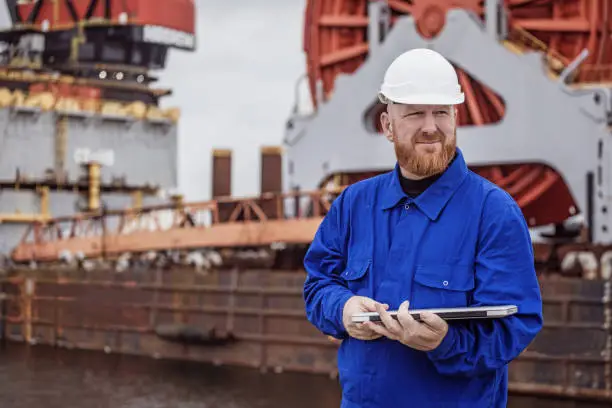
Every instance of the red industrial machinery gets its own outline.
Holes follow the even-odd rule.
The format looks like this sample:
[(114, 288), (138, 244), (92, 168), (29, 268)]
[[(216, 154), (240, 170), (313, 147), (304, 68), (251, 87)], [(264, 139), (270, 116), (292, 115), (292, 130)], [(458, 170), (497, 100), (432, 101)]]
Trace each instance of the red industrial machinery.
[[(9, 5), (13, 24), (18, 28), (42, 31), (66, 31), (75, 29), (82, 25), (88, 26), (101, 25), (111, 25), (156, 26), (168, 29), (166, 38), (158, 37), (157, 41), (171, 45), (193, 49), (195, 28), (193, 0), (158, 0), (153, 3), (149, 0), (38, 0), (20, 1), (12, 0)], [(175, 30), (186, 35), (187, 43), (175, 42), (177, 38), (172, 37), (170, 30)]]
[[(612, 29), (612, 3), (607, 0), (504, 0), (503, 5), (508, 33), (506, 45), (517, 52), (528, 50), (538, 51), (545, 57), (552, 75), (558, 74), (586, 48), (590, 55), (569, 79), (575, 84), (612, 82), (612, 59), (610, 33)], [(317, 107), (317, 82), (322, 83), (323, 101), (332, 97), (336, 78), (339, 74), (355, 72), (368, 57), (368, 0), (310, 0), (307, 5), (304, 38), (304, 49), (307, 55), (308, 79), (314, 106)], [(507, 190), (517, 201), (531, 226), (560, 223), (580, 211), (560, 174), (544, 164), (526, 163), (522, 165), (489, 166), (473, 167), (473, 170)], [(423, 37), (430, 38), (436, 36), (444, 27), (447, 10), (454, 8), (469, 10), (482, 18), (485, 14), (485, 0), (388, 0), (392, 26), (399, 16), (410, 14), (415, 20), (418, 30)], [(478, 126), (496, 123), (504, 117), (505, 105), (501, 97), (469, 76), (465, 71), (457, 67), (461, 84), (466, 96), (466, 103), (459, 107), (458, 126)], [(382, 105), (378, 105), (372, 118), (377, 129)], [(369, 173), (349, 175), (351, 180), (368, 177)]]
[[(612, 4), (606, 0), (585, 1), (581, 0), (504, 0), (509, 31), (516, 34), (517, 45), (545, 53), (550, 60), (565, 65), (579, 54), (585, 46), (590, 52), (588, 59), (583, 63), (574, 78), (575, 82), (606, 82), (612, 80), (612, 55), (608, 50), (611, 41), (609, 35), (612, 30)], [(367, 29), (368, 23), (367, 0), (310, 0), (307, 5), (304, 38), (304, 49), (307, 55), (308, 75), (312, 95), (316, 95), (316, 81), (322, 80), (326, 98), (332, 94), (335, 78), (340, 73), (351, 73), (361, 66), (368, 54)], [(391, 25), (399, 16), (408, 14), (414, 17), (421, 35), (432, 38), (443, 28), (446, 12), (452, 8), (468, 9), (482, 17), (484, 13), (484, 0), (387, 0), (388, 5), (392, 11)], [(503, 115), (502, 101), (478, 84), (463, 82), (468, 101), (462, 108), (468, 111), (460, 115), (463, 125), (488, 123), (498, 121)], [(459, 69), (464, 82), (466, 73)], [(527, 34), (518, 38), (519, 33)], [(556, 71), (562, 66), (557, 64)]]
[[(13, 24), (12, 28), (0, 32), (0, 40), (8, 45), (1, 54), (3, 64), (11, 68), (28, 68), (38, 73), (51, 71), (77, 78), (84, 86), (98, 85), (106, 87), (100, 96), (107, 99), (125, 101), (141, 100), (146, 103), (157, 104), (158, 98), (168, 93), (153, 93), (144, 87), (156, 80), (148, 72), (165, 68), (168, 48), (172, 47), (187, 50), (195, 50), (195, 10), (193, 0), (156, 0), (154, 8), (148, 0), (36, 0), (26, 1), (8, 0), (7, 4)], [(28, 88), (31, 83), (49, 82), (30, 79), (21, 88)], [(14, 88), (14, 80), (12, 85), (2, 83), (7, 87)]]

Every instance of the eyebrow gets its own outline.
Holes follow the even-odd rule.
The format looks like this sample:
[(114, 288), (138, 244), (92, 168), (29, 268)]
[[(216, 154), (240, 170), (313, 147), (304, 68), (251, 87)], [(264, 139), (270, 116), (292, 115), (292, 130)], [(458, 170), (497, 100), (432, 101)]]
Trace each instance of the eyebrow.
[[(425, 107), (417, 107), (419, 108), (413, 107), (406, 107), (404, 111), (404, 113), (414, 112), (419, 111), (421, 111), (425, 109)], [(448, 106), (435, 106), (431, 108), (434, 110), (450, 110), (450, 107)]]

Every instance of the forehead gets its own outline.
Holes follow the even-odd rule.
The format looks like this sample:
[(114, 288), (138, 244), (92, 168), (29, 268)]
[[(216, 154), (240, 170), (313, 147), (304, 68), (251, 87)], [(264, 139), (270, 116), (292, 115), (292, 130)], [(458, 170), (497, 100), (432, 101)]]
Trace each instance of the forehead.
[(425, 105), (403, 104), (396, 104), (394, 105), (399, 112), (422, 111), (427, 111), (446, 110), (450, 110), (452, 107), (449, 105)]

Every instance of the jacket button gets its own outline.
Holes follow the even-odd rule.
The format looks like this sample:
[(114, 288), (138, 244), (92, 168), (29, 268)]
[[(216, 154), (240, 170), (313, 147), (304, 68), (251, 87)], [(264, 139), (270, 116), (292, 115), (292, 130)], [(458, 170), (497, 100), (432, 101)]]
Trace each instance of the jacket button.
[(449, 282), (445, 280), (444, 282), (443, 280), (443, 284), (444, 286), (448, 286), (448, 284)]
[(410, 204), (406, 203), (404, 206), (406, 210), (410, 209)]

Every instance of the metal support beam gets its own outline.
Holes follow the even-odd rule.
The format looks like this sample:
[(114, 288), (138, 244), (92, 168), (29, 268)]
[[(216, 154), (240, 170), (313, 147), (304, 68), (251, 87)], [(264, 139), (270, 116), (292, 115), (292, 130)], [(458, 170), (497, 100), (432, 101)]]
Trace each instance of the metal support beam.
[(98, 0), (91, 0), (86, 11), (84, 20), (88, 20), (91, 19), (98, 5)]
[(111, 1), (112, 0), (105, 0), (105, 12), (104, 10), (106, 20), (111, 20), (112, 16)]
[(589, 55), (589, 51), (585, 47), (581, 52), (561, 73), (559, 76), (559, 83), (565, 84), (568, 78)]
[(14, 24), (23, 23), (23, 19), (19, 11), (19, 0), (6, 0), (6, 3), (9, 14), (13, 23)]
[(58, 260), (62, 251), (81, 252), (86, 258), (95, 258), (101, 256), (102, 248), (107, 256), (119, 255), (128, 252), (142, 252), (172, 249), (182, 249), (216, 247), (249, 247), (268, 246), (275, 243), (304, 244), (310, 244), (322, 220), (321, 216), (304, 219), (282, 220), (272, 220), (265, 222), (254, 222), (217, 224), (207, 228), (194, 228), (178, 229), (170, 231), (145, 231), (128, 234), (82, 237), (55, 242), (45, 245), (40, 245), (36, 243), (21, 243), (12, 254), (12, 259), (17, 262), (26, 262), (34, 258), (40, 262)]
[(500, 8), (499, 0), (486, 0), (485, 5), (486, 24), (487, 32), (492, 38), (499, 39), (500, 30), (499, 32), (500, 11), (501, 7)]
[(50, 210), (50, 188), (47, 186), (42, 186), (39, 188), (40, 202), (40, 212), (43, 216), (48, 218), (51, 215)]
[(369, 50), (369, 54), (372, 55), (376, 53), (381, 43), (388, 33), (390, 25), (390, 11), (387, 3), (379, 0), (371, 0), (368, 5), (368, 13), (369, 17), (368, 30)]
[(74, 22), (78, 22), (79, 21), (79, 17), (76, 9), (73, 3), (73, 0), (65, 0), (65, 3), (68, 10), (72, 19)]
[(38, 214), (12, 213), (14, 214), (0, 214), (0, 223), (22, 223), (27, 224), (35, 222), (46, 222), (50, 219), (50, 215)]
[(45, 0), (38, 0), (35, 4), (29, 16), (28, 17), (27, 21), (30, 25), (35, 23), (37, 19), (43, 4), (44, 4)]
[(88, 164), (89, 187), (88, 196), (88, 210), (94, 212), (99, 210), (101, 201), (100, 196), (100, 164), (96, 162), (92, 162)]

